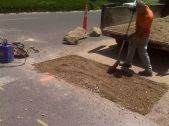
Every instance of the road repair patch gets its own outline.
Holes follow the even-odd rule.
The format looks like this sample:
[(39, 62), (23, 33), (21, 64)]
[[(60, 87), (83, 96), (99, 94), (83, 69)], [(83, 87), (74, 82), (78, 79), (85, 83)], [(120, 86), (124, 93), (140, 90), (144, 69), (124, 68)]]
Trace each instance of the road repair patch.
[(109, 66), (101, 64), (97, 62), (78, 56), (77, 56), (72, 55), (64, 57), (44, 62), (37, 64), (34, 65), (36, 70), (40, 72), (46, 73), (47, 72), (63, 79), (72, 84), (82, 87), (91, 91), (99, 94), (99, 95), (119, 104), (124, 107), (131, 110), (139, 113), (144, 115), (150, 112), (154, 104), (156, 104), (165, 93), (167, 92), (168, 88), (165, 84), (158, 83), (145, 79), (142, 78), (137, 75), (128, 75), (126, 72), (118, 70), (113, 73), (115, 74), (108, 74), (107, 71)]

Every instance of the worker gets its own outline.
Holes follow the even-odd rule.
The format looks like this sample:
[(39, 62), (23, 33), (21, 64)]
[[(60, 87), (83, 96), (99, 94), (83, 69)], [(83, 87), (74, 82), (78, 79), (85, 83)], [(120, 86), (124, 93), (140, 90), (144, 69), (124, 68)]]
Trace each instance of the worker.
[(136, 49), (138, 50), (138, 55), (139, 53), (140, 58), (145, 69), (144, 71), (140, 71), (139, 74), (139, 75), (144, 76), (152, 76), (152, 67), (150, 63), (150, 59), (148, 54), (147, 52), (147, 48), (149, 37), (151, 31), (151, 27), (153, 19), (153, 13), (149, 7), (142, 1), (141, 0), (137, 0), (136, 3), (136, 20), (135, 33), (131, 34), (133, 35), (128, 36), (128, 41), (129, 41), (127, 57), (125, 61), (122, 65), (124, 67), (128, 67), (128, 68), (132, 66), (132, 62)]

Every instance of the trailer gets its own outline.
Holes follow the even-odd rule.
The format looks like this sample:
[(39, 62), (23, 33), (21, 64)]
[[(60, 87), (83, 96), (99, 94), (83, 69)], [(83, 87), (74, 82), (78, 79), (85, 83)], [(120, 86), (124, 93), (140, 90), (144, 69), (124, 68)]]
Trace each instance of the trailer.
[[(113, 38), (115, 39), (117, 44), (120, 45), (121, 45), (122, 41), (123, 41), (124, 37), (128, 24), (128, 20), (130, 19), (131, 13), (128, 12), (127, 8), (121, 7), (107, 7), (102, 8), (103, 12), (102, 13), (102, 17), (101, 26), (103, 33), (104, 36), (108, 36)], [(161, 10), (162, 10), (162, 6), (160, 5), (156, 6), (158, 7), (153, 8), (154, 14), (155, 14), (155, 18), (152, 25), (152, 31), (149, 38), (149, 42), (148, 47), (169, 52), (169, 16), (164, 17), (160, 17)], [(129, 30), (129, 34), (131, 34), (135, 32), (135, 21), (133, 21)], [(119, 13), (120, 14), (115, 14), (114, 11), (116, 9), (121, 10)], [(105, 18), (111, 18), (111, 21), (110, 19), (108, 20)], [(110, 14), (114, 13), (113, 14), (113, 15)], [(108, 17), (111, 16), (113, 17)], [(161, 9), (160, 8), (161, 6)]]
[[(149, 42), (148, 47), (160, 50), (168, 51), (169, 53), (169, 16), (168, 16), (164, 18), (160, 18), (154, 19), (152, 26), (152, 30), (149, 38)], [(121, 24), (123, 25), (119, 25), (107, 27), (103, 29), (103, 34), (106, 36), (113, 37), (118, 45), (121, 45), (122, 41), (123, 41), (124, 37), (128, 24)], [(133, 22), (129, 30), (129, 34), (131, 34), (135, 32), (135, 22)]]

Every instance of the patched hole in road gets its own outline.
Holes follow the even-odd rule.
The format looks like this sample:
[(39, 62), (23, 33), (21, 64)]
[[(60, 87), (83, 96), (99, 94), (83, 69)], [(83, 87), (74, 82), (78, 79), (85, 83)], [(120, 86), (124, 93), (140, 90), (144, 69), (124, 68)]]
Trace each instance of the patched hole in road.
[(116, 71), (118, 76), (118, 74), (122, 74), (122, 76), (118, 78), (112, 74), (107, 74), (108, 66), (99, 63), (79, 56), (71, 55), (69, 56), (63, 57), (56, 59), (40, 63), (34, 65), (36, 70), (40, 72), (47, 72), (65, 80), (71, 84), (73, 84), (87, 89), (91, 91), (99, 94), (99, 95), (119, 104), (124, 107), (133, 111), (144, 115), (150, 112), (154, 104), (156, 104), (165, 93), (167, 92), (168, 88), (165, 84), (158, 83), (148, 80), (142, 78), (136, 75), (131, 76), (133, 77), (126, 76), (120, 71)]

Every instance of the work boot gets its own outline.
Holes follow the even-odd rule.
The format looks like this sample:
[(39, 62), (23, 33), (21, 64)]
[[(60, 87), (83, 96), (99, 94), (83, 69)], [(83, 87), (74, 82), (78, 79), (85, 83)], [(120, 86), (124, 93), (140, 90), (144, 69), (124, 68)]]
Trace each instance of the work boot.
[(124, 64), (120, 64), (120, 66), (127, 68), (130, 68), (131, 66), (131, 64), (123, 63)]
[(151, 77), (152, 76), (152, 72), (151, 71), (143, 70), (145, 71), (140, 71), (138, 74), (141, 76)]

